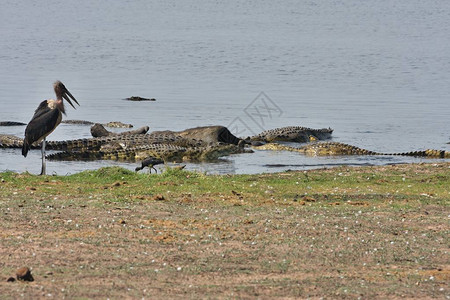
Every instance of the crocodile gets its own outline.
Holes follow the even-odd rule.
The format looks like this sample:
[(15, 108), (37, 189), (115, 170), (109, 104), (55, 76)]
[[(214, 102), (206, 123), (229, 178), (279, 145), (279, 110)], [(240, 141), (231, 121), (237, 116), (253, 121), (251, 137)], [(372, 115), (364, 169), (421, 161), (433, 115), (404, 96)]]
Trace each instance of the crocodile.
[(67, 161), (78, 160), (86, 161), (97, 160), (115, 160), (133, 162), (137, 160), (142, 160), (149, 156), (168, 161), (173, 161), (177, 162), (186, 161), (213, 161), (223, 156), (239, 153), (252, 152), (244, 148), (240, 145), (224, 144), (220, 144), (195, 147), (186, 147), (170, 144), (146, 144), (127, 148), (111, 149), (104, 149), (96, 151), (63, 151), (47, 155), (47, 159), (52, 160), (63, 160)]
[(112, 121), (114, 122), (110, 122), (103, 124), (103, 125), (107, 127), (118, 128), (131, 128), (134, 126), (131, 124), (126, 124), (119, 121)]
[[(71, 151), (97, 151), (108, 144), (120, 144), (122, 148), (140, 145), (160, 143), (168, 143), (188, 147), (199, 146), (205, 144), (200, 141), (184, 138), (175, 134), (172, 132), (153, 132), (149, 134), (140, 134), (118, 135), (94, 138), (87, 138), (59, 141), (47, 141), (46, 149), (50, 150)], [(23, 139), (13, 135), (0, 134), (0, 148), (21, 148), (23, 144)], [(39, 145), (33, 143), (32, 148), (37, 148)]]
[(330, 139), (333, 129), (329, 128), (315, 129), (305, 127), (297, 126), (288, 126), (264, 131), (254, 136), (246, 138), (246, 141), (250, 142), (254, 141), (271, 142), (277, 141), (294, 142), (303, 143), (311, 141), (311, 139), (322, 140)]
[(156, 99), (152, 98), (145, 98), (138, 96), (132, 96), (127, 98), (126, 98), (123, 100), (134, 101), (156, 101)]
[(171, 133), (153, 132), (149, 134), (141, 134), (117, 135), (95, 138), (61, 141), (51, 142), (47, 142), (47, 149), (53, 150), (74, 151), (98, 151), (106, 147), (111, 147), (116, 145), (120, 145), (120, 148), (125, 149), (136, 146), (159, 144), (171, 144), (184, 147), (193, 147), (202, 145), (202, 142), (187, 139), (173, 134)]
[[(134, 126), (131, 124), (126, 124), (119, 121), (114, 121), (102, 124), (100, 124), (107, 127), (118, 128), (131, 128)], [(77, 125), (93, 125), (97, 123), (95, 123), (91, 121), (81, 120), (63, 120), (61, 123)]]
[(82, 120), (62, 120), (61, 123), (77, 125), (93, 125), (94, 123), (94, 122)]
[(0, 126), (23, 126), (28, 124), (26, 124), (21, 122), (9, 121), (0, 121)]
[(270, 143), (254, 147), (255, 149), (264, 150), (289, 151), (303, 153), (310, 156), (321, 156), (366, 155), (402, 156), (409, 156), (429, 158), (450, 158), (450, 151), (431, 149), (398, 153), (385, 153), (368, 150), (344, 143), (336, 142), (315, 142), (299, 147), (295, 147), (274, 143)]
[[(0, 148), (22, 148), (23, 144), (23, 138), (18, 137), (14, 135), (4, 134), (0, 134)], [(33, 144), (32, 146), (31, 144), (31, 148), (37, 148), (38, 145), (37, 144)]]
[(108, 131), (102, 124), (98, 123), (97, 123), (92, 126), (90, 130), (93, 137), (98, 137), (116, 135), (121, 135), (140, 134), (144, 134), (148, 132), (149, 128), (148, 126), (144, 126), (135, 130), (121, 132), (119, 133)]
[(187, 148), (185, 147), (169, 144), (147, 144), (126, 148), (103, 148), (95, 151), (82, 149), (78, 151), (66, 151), (58, 152), (47, 155), (47, 159), (52, 160), (58, 160), (69, 161), (78, 160), (82, 161), (105, 160), (133, 161), (147, 157), (152, 156), (167, 160), (170, 160), (181, 156), (186, 152)]

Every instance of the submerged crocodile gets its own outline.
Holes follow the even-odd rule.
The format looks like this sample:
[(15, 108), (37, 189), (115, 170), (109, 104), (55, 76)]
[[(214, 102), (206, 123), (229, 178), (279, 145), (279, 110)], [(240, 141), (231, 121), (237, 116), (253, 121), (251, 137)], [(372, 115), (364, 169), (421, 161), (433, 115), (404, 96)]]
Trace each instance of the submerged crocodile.
[(303, 143), (308, 142), (312, 140), (321, 140), (330, 139), (333, 129), (329, 128), (315, 129), (305, 127), (297, 126), (288, 126), (264, 131), (257, 135), (247, 138), (246, 141), (253, 141), (272, 142), (277, 141), (296, 142)]
[(429, 158), (450, 158), (450, 151), (431, 149), (399, 153), (385, 153), (368, 150), (347, 144), (336, 142), (318, 142), (307, 144), (301, 147), (293, 147), (276, 143), (270, 143), (255, 147), (255, 149), (265, 150), (288, 151), (303, 153), (310, 156), (316, 156), (361, 155), (373, 155), (396, 156), (411, 156)]
[(156, 99), (152, 98), (146, 98), (138, 96), (132, 96), (127, 98), (126, 98), (123, 100), (134, 101), (156, 101)]
[(61, 123), (77, 125), (93, 125), (94, 123), (94, 122), (82, 120), (62, 120)]
[(21, 122), (9, 121), (0, 121), (0, 126), (23, 126), (28, 124), (26, 124)]
[[(131, 124), (126, 124), (119, 121), (114, 121), (110, 122), (102, 124), (103, 126), (117, 128), (131, 128), (134, 126)], [(77, 125), (94, 125), (95, 123), (90, 121), (82, 120), (63, 120), (61, 123)]]
[(110, 122), (103, 124), (103, 125), (107, 127), (118, 128), (131, 128), (134, 126), (131, 124), (126, 124), (119, 121), (112, 121), (114, 122)]

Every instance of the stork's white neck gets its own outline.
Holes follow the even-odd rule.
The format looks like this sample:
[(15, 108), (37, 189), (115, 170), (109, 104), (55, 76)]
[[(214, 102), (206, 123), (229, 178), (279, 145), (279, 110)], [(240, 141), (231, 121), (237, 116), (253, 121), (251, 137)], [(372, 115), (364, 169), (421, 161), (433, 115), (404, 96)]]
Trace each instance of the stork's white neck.
[(64, 107), (63, 100), (61, 99), (53, 100), (55, 99), (49, 99), (51, 100), (47, 100), (48, 105), (50, 109), (57, 109), (61, 111), (63, 113), (65, 113), (65, 109)]

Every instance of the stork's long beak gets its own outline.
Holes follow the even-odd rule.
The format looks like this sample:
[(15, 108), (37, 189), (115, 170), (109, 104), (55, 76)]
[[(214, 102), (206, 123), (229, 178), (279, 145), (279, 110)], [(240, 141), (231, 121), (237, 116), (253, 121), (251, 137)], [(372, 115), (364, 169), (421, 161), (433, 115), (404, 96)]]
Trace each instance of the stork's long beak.
[(76, 109), (74, 105), (73, 104), (70, 99), (71, 99), (77, 104), (80, 106), (80, 104), (78, 102), (70, 92), (65, 88), (65, 89), (62, 96), (74, 109)]

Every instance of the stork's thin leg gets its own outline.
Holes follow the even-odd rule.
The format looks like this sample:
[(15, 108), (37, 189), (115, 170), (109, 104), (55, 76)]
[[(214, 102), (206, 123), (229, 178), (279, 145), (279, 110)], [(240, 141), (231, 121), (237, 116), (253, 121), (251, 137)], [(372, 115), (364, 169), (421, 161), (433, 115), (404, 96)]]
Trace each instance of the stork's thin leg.
[(155, 171), (156, 175), (157, 173), (157, 169), (153, 167), (152, 167)]
[(42, 153), (42, 163), (41, 174), (39, 175), (46, 175), (46, 164), (45, 151), (46, 143), (46, 139), (44, 138), (42, 142), (41, 155)]

